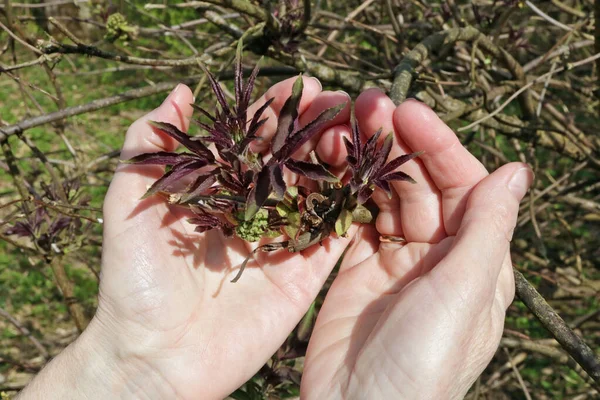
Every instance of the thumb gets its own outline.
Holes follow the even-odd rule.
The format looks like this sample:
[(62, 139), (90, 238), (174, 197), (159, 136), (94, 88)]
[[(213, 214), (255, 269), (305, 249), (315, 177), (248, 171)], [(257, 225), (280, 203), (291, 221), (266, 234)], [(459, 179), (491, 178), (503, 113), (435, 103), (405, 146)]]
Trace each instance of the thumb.
[(522, 163), (511, 163), (503, 166), (482, 180), (473, 190), (468, 199), (465, 213), (458, 231), (452, 248), (449, 253), (434, 271), (442, 274), (452, 282), (463, 287), (468, 292), (478, 292), (482, 290), (493, 295), (499, 273), (506, 255), (509, 250), (509, 246), (518, 216), (519, 204), (526, 193), (533, 180), (533, 173), (527, 165)]

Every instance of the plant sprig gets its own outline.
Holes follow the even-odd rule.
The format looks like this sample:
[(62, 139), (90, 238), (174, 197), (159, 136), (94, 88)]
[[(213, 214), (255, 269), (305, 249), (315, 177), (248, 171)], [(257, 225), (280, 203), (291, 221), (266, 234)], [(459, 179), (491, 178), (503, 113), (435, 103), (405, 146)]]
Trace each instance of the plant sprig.
[[(198, 233), (217, 228), (227, 237), (236, 236), (248, 242), (256, 242), (262, 238), (285, 236), (286, 240), (257, 247), (242, 264), (233, 282), (238, 280), (251, 256), (258, 251), (271, 251), (286, 249), (291, 252), (301, 251), (321, 242), (332, 234), (344, 236), (353, 222), (369, 223), (374, 217), (365, 205), (377, 187), (391, 195), (390, 183), (394, 181), (415, 182), (411, 177), (396, 169), (421, 153), (402, 155), (386, 163), (393, 145), (393, 133), (388, 134), (381, 145), (378, 144), (381, 129), (363, 143), (356, 121), (352, 127), (352, 141), (344, 138), (347, 153), (347, 179), (339, 179), (314, 155), (310, 161), (292, 158), (298, 149), (322, 130), (346, 107), (345, 103), (326, 109), (313, 120), (301, 127), (299, 121), (299, 107), (303, 92), (303, 80), (300, 75), (294, 83), (291, 93), (279, 113), (276, 132), (269, 145), (270, 157), (267, 161), (261, 153), (253, 150), (251, 144), (259, 139), (259, 133), (268, 118), (261, 118), (273, 99), (268, 99), (249, 119), (248, 112), (252, 91), (259, 70), (256, 66), (245, 83), (242, 74), (242, 45), (240, 41), (237, 51), (234, 83), (235, 89), (235, 105), (230, 105), (226, 99), (225, 92), (212, 74), (204, 68), (219, 105), (212, 114), (199, 106), (193, 105), (209, 122), (192, 121), (206, 133), (201, 136), (189, 136), (173, 125), (162, 122), (150, 122), (154, 128), (178, 141), (188, 152), (163, 152), (142, 154), (125, 162), (134, 164), (167, 166), (169, 170), (148, 189), (143, 198), (159, 193), (168, 194), (171, 203), (188, 207), (196, 216), (188, 220)], [(288, 187), (283, 178), (284, 168), (307, 181), (315, 181), (317, 189), (302, 184)], [(214, 146), (216, 155), (209, 148), (210, 144)], [(190, 181), (192, 182), (182, 186), (182, 180)]]

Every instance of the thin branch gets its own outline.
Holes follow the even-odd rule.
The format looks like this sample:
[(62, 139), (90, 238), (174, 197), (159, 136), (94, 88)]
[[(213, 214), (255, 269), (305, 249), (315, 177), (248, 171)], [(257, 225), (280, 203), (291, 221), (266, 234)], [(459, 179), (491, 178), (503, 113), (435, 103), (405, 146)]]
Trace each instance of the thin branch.
[(30, 331), (25, 327), (15, 318), (9, 313), (7, 311), (0, 307), (0, 315), (9, 321), (12, 325), (16, 327), (17, 329), (22, 335), (27, 337), (38, 350), (45, 360), (49, 360), (49, 354), (45, 347), (40, 343), (38, 339), (34, 337)]
[[(90, 0), (57, 0), (55, 1), (51, 1), (37, 4), (19, 3), (11, 3), (11, 8), (29, 8), (27, 9), (40, 8), (53, 7), (63, 5), (73, 4), (86, 3)], [(0, 3), (0, 8), (4, 8), (6, 6)]]
[(156, 66), (168, 66), (173, 67), (194, 66), (198, 65), (198, 61), (206, 63), (210, 60), (210, 56), (206, 54), (180, 59), (158, 59), (144, 58), (109, 52), (105, 51), (93, 46), (81, 45), (73, 45), (61, 43), (53, 43), (42, 47), (42, 52), (38, 52), (38, 54), (69, 54), (80, 54), (97, 57), (129, 64)]
[(576, 334), (570, 329), (566, 323), (527, 280), (522, 273), (515, 269), (514, 273), (517, 295), (535, 316), (577, 363), (581, 366), (596, 383), (600, 385), (600, 361), (592, 349)]
[(583, 60), (570, 64), (566, 67), (561, 67), (555, 70), (550, 71), (536, 78), (518, 90), (496, 109), (481, 119), (461, 128), (457, 129), (459, 132), (468, 130), (493, 117), (499, 113), (511, 102), (522, 93), (535, 84), (540, 82), (556, 73), (559, 73), (563, 71), (572, 69), (600, 59), (600, 52)]
[[(516, 79), (526, 83), (526, 77), (520, 64), (504, 49), (494, 44), (491, 40), (476, 29), (470, 26), (463, 28), (456, 28), (445, 31), (439, 32), (429, 36), (413, 48), (402, 60), (394, 70), (394, 79), (390, 94), (391, 98), (397, 106), (405, 100), (414, 78), (414, 73), (416, 68), (429, 58), (432, 53), (439, 50), (442, 46), (461, 41), (473, 42), (476, 41), (480, 47), (502, 61)], [(522, 107), (526, 116), (533, 116), (535, 110), (533, 102), (529, 94), (525, 93), (522, 98)]]

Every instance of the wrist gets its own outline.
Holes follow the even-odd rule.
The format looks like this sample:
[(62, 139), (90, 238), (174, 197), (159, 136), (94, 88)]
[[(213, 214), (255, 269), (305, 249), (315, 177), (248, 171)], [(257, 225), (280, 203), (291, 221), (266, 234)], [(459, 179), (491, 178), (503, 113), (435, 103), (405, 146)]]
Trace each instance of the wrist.
[(119, 347), (117, 332), (111, 332), (96, 316), (87, 328), (76, 341), (71, 344), (48, 364), (23, 391), (18, 398), (22, 400), (42, 398), (47, 399), (135, 399), (140, 398), (149, 399), (178, 398), (177, 394), (170, 390), (171, 386), (167, 383), (150, 368), (144, 367), (144, 363), (135, 357), (124, 355), (124, 351)]
[(40, 372), (20, 394), (18, 398), (23, 400), (40, 398), (53, 399), (79, 399), (83, 398), (94, 399), (118, 397), (118, 383), (123, 381), (121, 371), (116, 353), (111, 351), (111, 346), (103, 342), (98, 334), (98, 322), (94, 319), (83, 333), (78, 338), (59, 354), (47, 365)]

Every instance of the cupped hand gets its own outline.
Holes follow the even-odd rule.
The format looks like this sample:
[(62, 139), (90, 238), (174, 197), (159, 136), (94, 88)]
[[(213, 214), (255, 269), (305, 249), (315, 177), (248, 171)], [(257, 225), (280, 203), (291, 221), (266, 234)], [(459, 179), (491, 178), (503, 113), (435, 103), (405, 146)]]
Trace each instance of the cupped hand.
[[(105, 199), (102, 271), (98, 311), (90, 329), (94, 341), (118, 356), (118, 366), (126, 377), (117, 390), (121, 393), (138, 393), (157, 398), (207, 399), (222, 398), (250, 379), (280, 346), (307, 310), (350, 239), (326, 240), (322, 246), (297, 254), (285, 252), (261, 253), (249, 264), (240, 281), (234, 284), (229, 283), (250, 250), (242, 240), (225, 238), (216, 230), (200, 234), (194, 232), (194, 226), (187, 223), (185, 213), (169, 206), (159, 196), (140, 200), (147, 189), (164, 171), (161, 167), (122, 164), (118, 168)], [(149, 120), (168, 122), (187, 131), (193, 99), (190, 89), (180, 84), (160, 107), (134, 123), (127, 133), (120, 159), (127, 159), (142, 153), (174, 150), (176, 143), (147, 124)], [(306, 124), (325, 109), (350, 100), (346, 93), (322, 91), (318, 80), (304, 77), (304, 92), (300, 106), (300, 125)], [(250, 108), (250, 116), (270, 97), (276, 98), (263, 115), (269, 118), (259, 134), (265, 144), (276, 130), (278, 114), (291, 91), (294, 78), (276, 84)], [(328, 131), (336, 132), (338, 124), (348, 124), (350, 104), (330, 123)]]
[[(377, 90), (369, 90), (360, 95), (355, 106), (357, 119), (364, 135), (369, 136), (382, 126), (385, 132), (395, 131), (396, 143), (390, 157), (417, 151), (424, 151), (417, 161), (406, 164), (402, 170), (412, 176), (418, 183), (396, 182), (392, 199), (377, 191), (374, 198), (381, 211), (375, 225), (360, 228), (320, 311), (308, 348), (301, 388), (302, 399), (460, 399), (492, 358), (501, 337), (506, 309), (515, 295), (509, 246), (520, 202), (532, 180), (532, 172), (523, 164), (512, 162), (489, 175), (481, 163), (463, 147), (453, 132), (424, 104), (411, 99), (396, 108), (389, 98)], [(380, 241), (385, 235), (405, 237), (406, 244)]]

